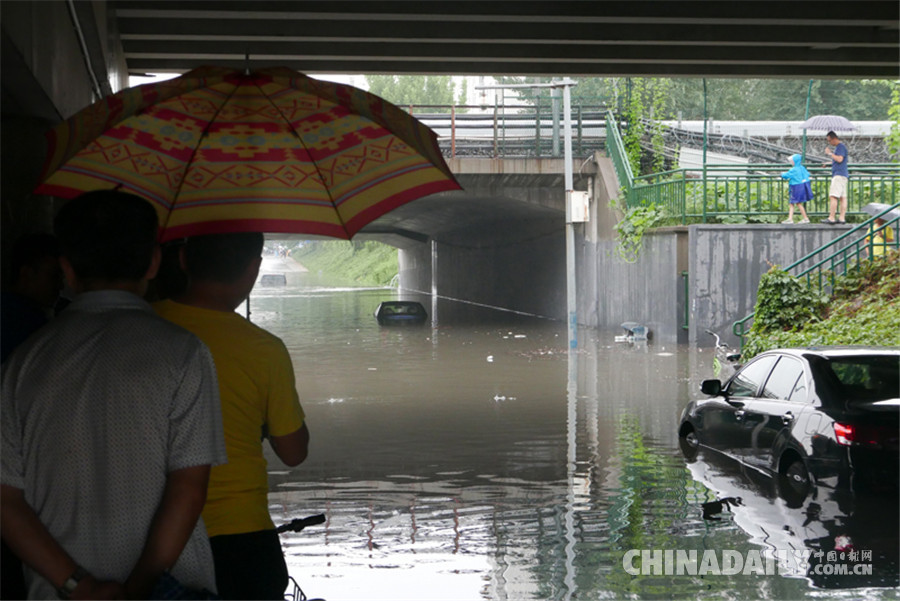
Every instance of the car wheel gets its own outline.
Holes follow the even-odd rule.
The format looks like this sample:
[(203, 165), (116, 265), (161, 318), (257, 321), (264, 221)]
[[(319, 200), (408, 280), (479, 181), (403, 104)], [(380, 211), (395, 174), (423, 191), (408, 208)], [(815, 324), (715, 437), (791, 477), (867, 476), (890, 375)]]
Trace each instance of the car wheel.
[(789, 507), (800, 507), (812, 488), (809, 472), (801, 458), (794, 456), (786, 460), (780, 473), (779, 492), (782, 497), (787, 503)]
[(685, 425), (679, 433), (679, 446), (683, 454), (687, 459), (692, 460), (697, 456), (699, 448), (699, 440), (694, 429), (689, 425)]
[(785, 468), (783, 474), (794, 486), (805, 486), (809, 484), (810, 479), (809, 474), (802, 460), (798, 458), (794, 458)]

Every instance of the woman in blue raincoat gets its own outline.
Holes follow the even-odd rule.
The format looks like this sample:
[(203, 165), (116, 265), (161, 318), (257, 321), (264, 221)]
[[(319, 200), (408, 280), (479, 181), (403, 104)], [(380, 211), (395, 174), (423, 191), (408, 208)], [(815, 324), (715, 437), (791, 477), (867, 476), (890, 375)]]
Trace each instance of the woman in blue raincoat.
[(802, 216), (801, 224), (806, 224), (810, 223), (809, 219), (804, 207), (805, 203), (813, 198), (810, 180), (810, 174), (806, 168), (802, 165), (802, 158), (800, 154), (794, 154), (790, 158), (791, 169), (781, 174), (781, 177), (788, 180), (790, 195), (789, 213), (787, 219), (781, 223), (788, 224), (794, 224), (793, 218), (795, 206), (799, 209)]

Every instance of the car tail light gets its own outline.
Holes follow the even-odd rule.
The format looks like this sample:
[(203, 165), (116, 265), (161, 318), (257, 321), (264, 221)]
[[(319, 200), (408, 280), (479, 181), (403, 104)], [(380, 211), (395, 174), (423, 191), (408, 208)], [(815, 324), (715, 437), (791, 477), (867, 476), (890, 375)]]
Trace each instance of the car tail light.
[(891, 439), (897, 437), (897, 432), (892, 432), (892, 428), (881, 426), (864, 426), (834, 422), (833, 426), (838, 444), (846, 446), (860, 445), (871, 446), (881, 446), (891, 441)]
[(842, 424), (834, 421), (834, 429), (837, 441), (841, 445), (849, 446), (853, 444), (855, 435), (855, 430), (853, 426), (848, 424)]

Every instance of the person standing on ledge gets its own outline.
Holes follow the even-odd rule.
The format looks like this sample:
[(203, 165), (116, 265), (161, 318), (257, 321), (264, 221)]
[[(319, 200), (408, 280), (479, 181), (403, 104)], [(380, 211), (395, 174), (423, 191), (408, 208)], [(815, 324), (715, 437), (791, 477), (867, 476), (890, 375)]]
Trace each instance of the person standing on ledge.
[(287, 466), (297, 466), (307, 458), (309, 434), (298, 398), (291, 359), (281, 339), (250, 322), (234, 310), (249, 297), (259, 272), (264, 239), (262, 233), (231, 233), (190, 237), (181, 250), (181, 265), (187, 276), (187, 289), (153, 305), (159, 315), (197, 335), (209, 348), (216, 362), (229, 464), (215, 467), (211, 472), (208, 499), (203, 511), (214, 557), (218, 593), (225, 599), (283, 599), (288, 582), (288, 572), (278, 536), (268, 511), (268, 484), (267, 463), (263, 453), (263, 440), (267, 439), (278, 457)]
[[(834, 131), (829, 131), (826, 135), (826, 139), (829, 145), (834, 147), (833, 150), (827, 147), (824, 153), (832, 159), (830, 164), (832, 175), (829, 194), (830, 199), (829, 210), (829, 217), (821, 221), (830, 225), (846, 223), (846, 215), (848, 204), (849, 157), (847, 148)], [(840, 201), (840, 213), (836, 220), (836, 215)], [(824, 166), (828, 166), (827, 162)]]
[(781, 222), (785, 224), (794, 224), (793, 218), (795, 206), (798, 208), (802, 215), (801, 224), (806, 224), (810, 223), (809, 219), (804, 207), (805, 203), (813, 198), (810, 181), (810, 175), (808, 171), (802, 164), (802, 156), (799, 154), (793, 154), (790, 159), (791, 169), (781, 174), (781, 177), (788, 180), (790, 196), (789, 199), (789, 213), (787, 219)]

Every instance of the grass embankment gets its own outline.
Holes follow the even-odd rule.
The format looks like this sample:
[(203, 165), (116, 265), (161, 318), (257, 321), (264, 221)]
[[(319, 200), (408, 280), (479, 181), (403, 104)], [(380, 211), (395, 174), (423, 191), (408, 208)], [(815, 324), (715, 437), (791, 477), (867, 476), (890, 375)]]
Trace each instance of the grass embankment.
[(771, 348), (831, 345), (859, 345), (900, 346), (900, 252), (890, 252), (886, 256), (865, 262), (860, 270), (837, 279), (833, 297), (825, 297), (806, 288), (805, 282), (797, 279), (774, 267), (761, 279), (757, 300), (754, 322), (746, 341), (743, 354), (745, 359)]
[(327, 274), (338, 280), (354, 285), (369, 286), (387, 286), (399, 271), (398, 252), (396, 248), (373, 241), (358, 242), (342, 241), (312, 241), (304, 244), (302, 248), (295, 249), (291, 254), (292, 258), (314, 273), (319, 272)]

